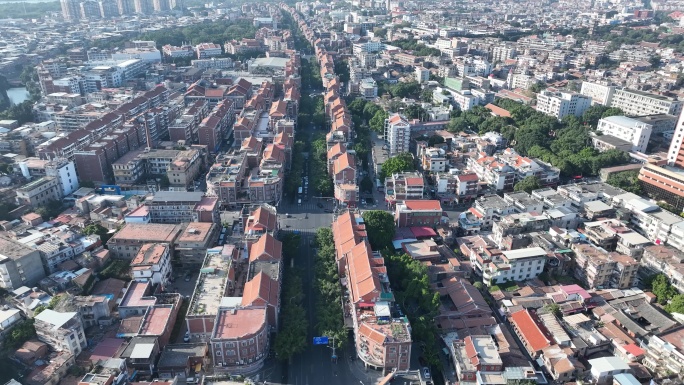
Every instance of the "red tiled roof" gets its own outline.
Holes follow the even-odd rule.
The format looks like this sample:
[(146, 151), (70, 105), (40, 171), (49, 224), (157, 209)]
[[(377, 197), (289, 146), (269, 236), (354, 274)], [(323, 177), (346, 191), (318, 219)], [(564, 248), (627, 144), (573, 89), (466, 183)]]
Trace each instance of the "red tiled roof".
[(512, 323), (516, 326), (524, 340), (525, 340), (532, 351), (539, 351), (545, 347), (550, 346), (550, 342), (544, 334), (530, 312), (526, 309), (511, 314), (510, 318)]
[(409, 210), (435, 210), (442, 211), (440, 201), (436, 200), (407, 200), (403, 202)]

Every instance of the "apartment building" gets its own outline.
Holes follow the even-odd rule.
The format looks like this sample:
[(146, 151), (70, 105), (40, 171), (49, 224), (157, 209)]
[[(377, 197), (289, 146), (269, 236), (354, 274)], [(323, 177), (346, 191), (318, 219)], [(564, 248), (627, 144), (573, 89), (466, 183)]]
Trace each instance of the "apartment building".
[(36, 334), (39, 339), (58, 351), (65, 351), (77, 357), (87, 345), (82, 322), (79, 313), (73, 312), (61, 313), (47, 308), (35, 317), (35, 324)]
[(434, 179), (435, 183), (435, 192), (443, 204), (451, 204), (471, 200), (476, 198), (479, 191), (479, 179), (475, 173), (470, 173), (454, 174), (446, 172), (435, 173)]
[(681, 250), (683, 248), (682, 239), (684, 227), (684, 220), (679, 216), (668, 211), (661, 209), (655, 202), (640, 198), (630, 200), (624, 204), (625, 208), (631, 211), (630, 222), (633, 228), (648, 238), (652, 242), (659, 244), (665, 243)]
[(488, 156), (484, 153), (479, 153), (477, 157), (471, 157), (467, 159), (467, 168), (476, 174), (479, 180), (483, 181), (497, 191), (508, 191), (513, 189), (516, 182), (516, 176), (515, 169), (506, 163), (499, 161), (496, 157)]
[(446, 150), (439, 148), (427, 148), (422, 151), (420, 162), (421, 160), (421, 166), (423, 170), (431, 173), (444, 172), (448, 167), (449, 163), (446, 156)]
[(114, 258), (126, 259), (130, 260), (136, 257), (142, 246), (149, 243), (163, 243), (173, 245), (176, 239), (183, 229), (180, 225), (168, 224), (127, 223), (113, 236), (108, 240), (107, 246)]
[(537, 231), (547, 231), (552, 225), (551, 221), (546, 213), (537, 213), (524, 212), (520, 213), (514, 213), (501, 217), (498, 221), (494, 221), (491, 238), (496, 244), (503, 248), (505, 238), (509, 237)]
[(661, 273), (667, 276), (670, 283), (680, 292), (684, 292), (684, 253), (672, 247), (664, 245), (652, 245), (644, 247), (640, 263), (643, 273), (648, 274), (654, 274)]
[(615, 89), (610, 103), (610, 107), (620, 108), (626, 115), (635, 116), (662, 114), (667, 114), (677, 116), (681, 113), (684, 102), (676, 99), (640, 91), (628, 89)]
[(651, 336), (648, 341), (648, 345), (645, 357), (643, 361), (643, 365), (656, 374), (658, 378), (668, 377), (672, 374), (676, 374), (679, 380), (684, 380), (684, 328), (681, 327), (657, 336)]
[(153, 284), (160, 284), (165, 287), (172, 274), (170, 247), (168, 244), (158, 243), (150, 243), (143, 245), (130, 263), (131, 269), (131, 279), (142, 282), (149, 282)]
[(36, 207), (44, 205), (53, 200), (58, 201), (63, 197), (60, 183), (58, 178), (45, 176), (16, 189), (16, 201), (18, 205), (25, 205), (33, 207)]
[(453, 350), (454, 354), (453, 361), (455, 365), (457, 378), (461, 381), (466, 382), (473, 382), (477, 381), (478, 374), (491, 373), (500, 373), (504, 371), (503, 362), (498, 351), (498, 347), (492, 336), (488, 335), (469, 335), (464, 338), (454, 343)]
[(238, 153), (234, 154), (219, 154), (206, 176), (207, 188), (207, 194), (219, 197), (220, 205), (225, 206), (233, 207), (240, 201), (238, 193), (242, 191), (242, 185), (244, 176), (248, 169), (247, 158), (244, 153)]
[(219, 56), (223, 53), (222, 50), (221, 45), (212, 43), (202, 43), (195, 46), (195, 51), (198, 59), (205, 59), (217, 56)]
[(641, 152), (645, 152), (652, 133), (652, 126), (639, 120), (630, 118), (625, 116), (613, 116), (600, 119), (597, 128), (604, 135), (608, 135), (632, 143), (631, 151)]
[[(684, 170), (678, 167), (662, 166), (651, 164), (646, 164), (640, 169), (638, 178), (644, 189), (648, 194), (656, 199), (663, 200), (672, 205), (678, 210), (684, 210)], [(682, 158), (682, 165), (684, 165), (684, 158)]]
[(409, 151), (411, 127), (406, 117), (397, 113), (392, 113), (385, 121), (384, 137), (389, 149), (390, 156)]
[(184, 267), (191, 266), (199, 267), (203, 264), (207, 250), (214, 246), (219, 237), (221, 227), (218, 223), (193, 222), (188, 224), (184, 231), (177, 238), (174, 245), (174, 250), (178, 260)]
[(609, 106), (611, 102), (615, 88), (614, 86), (610, 86), (597, 83), (594, 83), (583, 81), (581, 87), (580, 94), (581, 94), (590, 98), (593, 104), (598, 104), (606, 106)]
[(668, 152), (667, 159), (668, 165), (672, 166), (676, 166), (680, 168), (684, 168), (684, 114), (680, 115), (677, 121)]
[(415, 76), (418, 83), (422, 84), (426, 83), (429, 79), (430, 71), (426, 68), (421, 66), (417, 66), (415, 69)]
[(232, 374), (248, 373), (253, 372), (261, 368), (269, 350), (269, 336), (270, 330), (268, 326), (266, 308), (224, 308), (219, 310), (214, 327), (211, 333), (210, 345), (212, 354), (212, 360), (217, 372), (228, 371)]
[(171, 150), (143, 148), (131, 151), (112, 163), (114, 178), (117, 185), (130, 186), (143, 182), (148, 178), (164, 176), (168, 177), (170, 184), (181, 187), (188, 186), (190, 182), (195, 180), (199, 174), (202, 159), (199, 155), (199, 149), (177, 150)]
[(150, 199), (146, 200), (144, 204), (146, 205), (150, 214), (151, 223), (171, 223), (194, 222), (205, 222), (216, 223), (220, 222), (219, 217), (219, 203), (217, 197), (207, 196), (202, 192), (159, 191)]
[(471, 261), (475, 272), (482, 276), (485, 284), (489, 286), (511, 281), (521, 281), (537, 277), (543, 271), (547, 258), (547, 252), (543, 249), (539, 247), (531, 247), (523, 249), (504, 251), (500, 254), (492, 255), (485, 254), (478, 257), (471, 257)]
[(193, 340), (205, 342), (211, 338), (222, 299), (233, 295), (237, 286), (235, 279), (237, 259), (239, 249), (232, 245), (225, 245), (221, 247), (215, 247), (207, 250), (196, 286), (189, 302), (187, 314), (185, 320), (188, 332)]
[(433, 228), (441, 224), (442, 218), (442, 208), (440, 202), (437, 200), (406, 200), (402, 202), (397, 202), (395, 210), (395, 222), (397, 227), (428, 226)]
[(385, 181), (385, 192), (387, 201), (391, 203), (396, 201), (415, 200), (419, 200), (423, 199), (425, 184), (424, 179), (422, 174), (418, 172), (406, 172), (404, 173), (398, 173), (387, 177)]
[(589, 288), (596, 289), (616, 288), (621, 289), (626, 289), (636, 286), (637, 273), (639, 264), (634, 258), (615, 252), (609, 252), (591, 244), (581, 243), (571, 245), (571, 249), (575, 252), (575, 260), (576, 266), (574, 272), (574, 276), (585, 283)]
[(555, 92), (546, 90), (541, 92), (537, 95), (537, 110), (544, 113), (555, 117), (560, 120), (569, 115), (580, 117), (591, 105), (591, 99), (588, 97), (581, 94), (562, 92)]
[(0, 287), (9, 290), (14, 290), (23, 286), (32, 287), (45, 277), (45, 272), (40, 252), (12, 239), (8, 238), (4, 236), (0, 236)]

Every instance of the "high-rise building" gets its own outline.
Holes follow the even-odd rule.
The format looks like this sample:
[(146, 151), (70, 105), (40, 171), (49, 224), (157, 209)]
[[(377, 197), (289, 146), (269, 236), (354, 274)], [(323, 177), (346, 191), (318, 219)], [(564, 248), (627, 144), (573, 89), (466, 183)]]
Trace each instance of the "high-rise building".
[(117, 7), (118, 9), (119, 15), (130, 15), (134, 13), (135, 11), (135, 7), (134, 0), (116, 0)]
[(668, 153), (668, 164), (672, 166), (684, 167), (684, 112), (679, 117)]
[(152, 2), (152, 0), (134, 0), (134, 3), (135, 13), (142, 14), (151, 14), (154, 8)]
[(101, 18), (100, 8), (100, 4), (96, 1), (92, 0), (87, 0), (80, 3), (80, 12), (81, 16), (85, 19), (97, 19)]
[(81, 14), (81, 12), (78, 0), (61, 0), (61, 6), (63, 17), (67, 20), (75, 20), (79, 18)]
[(389, 148), (390, 155), (392, 156), (400, 153), (409, 151), (410, 133), (410, 125), (407, 119), (403, 116), (399, 114), (391, 114), (385, 121), (385, 129), (384, 136)]

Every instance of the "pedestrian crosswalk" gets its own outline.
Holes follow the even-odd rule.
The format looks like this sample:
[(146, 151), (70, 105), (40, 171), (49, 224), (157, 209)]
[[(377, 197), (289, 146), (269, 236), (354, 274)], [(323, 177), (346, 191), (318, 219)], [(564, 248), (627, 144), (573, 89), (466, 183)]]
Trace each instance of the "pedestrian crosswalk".
[[(306, 201), (302, 201), (300, 205), (296, 202), (293, 203), (282, 201), (278, 208), (278, 212), (283, 214), (288, 213), (317, 213), (324, 212), (325, 208), (331, 210), (333, 206), (332, 202), (313, 198)], [(323, 207), (322, 208), (318, 206), (320, 203)]]

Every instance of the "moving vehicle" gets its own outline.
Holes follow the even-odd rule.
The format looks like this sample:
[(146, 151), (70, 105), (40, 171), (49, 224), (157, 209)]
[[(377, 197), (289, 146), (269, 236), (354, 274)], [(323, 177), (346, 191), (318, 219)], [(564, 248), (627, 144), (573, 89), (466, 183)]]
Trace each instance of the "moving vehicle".
[(191, 278), (190, 274), (186, 274), (184, 278), (185, 283), (186, 282), (190, 282)]

